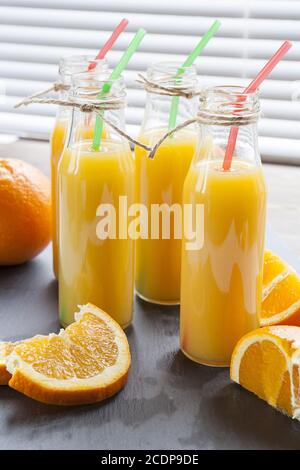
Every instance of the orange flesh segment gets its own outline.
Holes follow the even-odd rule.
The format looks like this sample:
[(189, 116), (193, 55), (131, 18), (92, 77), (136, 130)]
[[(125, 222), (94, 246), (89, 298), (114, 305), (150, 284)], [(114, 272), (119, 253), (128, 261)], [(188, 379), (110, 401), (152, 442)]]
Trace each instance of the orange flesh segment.
[(85, 352), (87, 354), (95, 358), (98, 364), (102, 364), (103, 368), (111, 366), (115, 363), (118, 352), (118, 348), (114, 341), (114, 334), (109, 330), (104, 322), (93, 315), (86, 313), (84, 316), (84, 324), (81, 322), (71, 324), (67, 329), (66, 332), (73, 344), (82, 348)]
[(23, 341), (18, 341), (14, 342), (2, 342), (1, 345), (1, 352), (3, 357), (7, 357), (8, 356), (12, 353), (16, 346), (17, 346), (23, 343)]
[(283, 260), (273, 253), (269, 251), (265, 251), (264, 258), (263, 281), (263, 286), (264, 288), (268, 286), (275, 278), (281, 274), (283, 274), (288, 268), (288, 266)]
[(300, 300), (300, 281), (296, 273), (291, 273), (280, 281), (270, 292), (267, 296), (262, 303), (261, 318), (266, 318), (271, 317), (277, 314), (285, 311), (295, 303)]
[(256, 342), (247, 349), (242, 358), (239, 371), (239, 383), (244, 387), (257, 395), (261, 398), (267, 401), (271, 405), (276, 406), (276, 402), (282, 388), (283, 378), (287, 368), (286, 360), (279, 349), (270, 341), (263, 341), (261, 342)]
[(300, 420), (300, 382), (299, 378), (300, 356), (300, 327), (284, 325), (276, 325), (255, 330), (243, 337), (238, 343), (233, 353), (231, 365), (231, 378), (244, 387), (266, 401), (272, 406), (289, 415)]
[(15, 345), (15, 343), (9, 342), (5, 342), (7, 343), (2, 343), (2, 349), (3, 357), (7, 357), (14, 349)]
[(7, 385), (11, 377), (11, 374), (7, 371), (5, 362), (7, 357), (12, 353), (16, 346), (16, 345), (21, 344), (22, 340), (17, 342), (0, 342), (0, 386), (3, 385)]
[[(74, 377), (81, 379), (92, 377), (102, 372), (104, 368), (115, 363), (118, 355), (118, 348), (114, 341), (114, 336), (112, 332), (105, 322), (93, 315), (86, 313), (82, 317), (80, 321), (69, 326), (65, 331), (66, 336), (51, 335), (46, 337), (36, 337), (26, 341), (15, 348), (15, 352), (20, 356), (23, 361), (31, 365), (33, 369), (47, 377), (57, 379), (70, 379)], [(99, 339), (99, 332), (101, 332), (101, 338)]]
[(265, 399), (265, 395), (263, 386), (262, 375), (262, 352), (261, 347), (259, 341), (249, 347), (245, 352), (242, 359), (239, 370), (239, 383), (244, 387), (259, 396), (260, 398)]
[(284, 375), (287, 370), (287, 365), (286, 360), (279, 348), (271, 341), (262, 341), (260, 344), (262, 352), (263, 382), (263, 388), (268, 401), (271, 405), (275, 406), (279, 394), (282, 386)]
[(74, 361), (69, 349), (61, 338), (57, 336), (44, 337), (34, 338), (25, 342), (21, 345), (15, 348), (15, 352), (20, 356), (23, 361), (29, 363), (38, 372), (48, 377), (59, 379), (66, 379), (74, 377)]
[(291, 401), (291, 384), (290, 375), (288, 371), (287, 370), (284, 374), (280, 391), (278, 395), (277, 401), (276, 405), (279, 409), (284, 411), (291, 416), (292, 416), (293, 412), (293, 409)]

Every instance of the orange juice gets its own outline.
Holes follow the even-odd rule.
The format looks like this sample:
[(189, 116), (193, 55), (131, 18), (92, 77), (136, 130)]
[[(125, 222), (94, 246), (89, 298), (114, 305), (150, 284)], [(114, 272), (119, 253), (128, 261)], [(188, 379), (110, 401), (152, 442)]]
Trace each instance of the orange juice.
[[(53, 270), (57, 279), (58, 277), (58, 223), (57, 206), (58, 202), (57, 193), (58, 185), (57, 178), (58, 164), (64, 148), (68, 131), (69, 119), (58, 119), (54, 127), (51, 138), (51, 171), (52, 203), (52, 232), (53, 254)], [(77, 139), (91, 139), (93, 136), (93, 131), (94, 121), (89, 123), (86, 119), (86, 124), (77, 130)]]
[(119, 196), (127, 196), (128, 206), (134, 202), (134, 160), (127, 142), (119, 143), (103, 139), (100, 151), (91, 151), (92, 142), (87, 140), (76, 143), (65, 149), (59, 163), (59, 307), (61, 324), (65, 326), (74, 321), (73, 314), (77, 309), (77, 305), (92, 302), (112, 316), (124, 328), (131, 322), (133, 306), (134, 268), (134, 241), (129, 238), (102, 239), (96, 234), (99, 221), (98, 211), (99, 205), (110, 204), (115, 208), (117, 225), (119, 218)]
[[(153, 159), (149, 159), (143, 149), (136, 147), (135, 153), (136, 161), (136, 201), (146, 206), (149, 214), (151, 213), (151, 204), (166, 204), (170, 207), (174, 204), (181, 204), (183, 183), (195, 151), (197, 136), (195, 132), (183, 130), (178, 132), (162, 144)], [(155, 303), (166, 304), (179, 304), (180, 292), (181, 239), (174, 238), (174, 231), (171, 224), (170, 239), (163, 239), (160, 226), (158, 239), (136, 239), (136, 290), (140, 297)], [(160, 131), (150, 131), (141, 136), (140, 140), (152, 146), (167, 131), (164, 129)]]
[(50, 142), (51, 150), (51, 156), (50, 160), (51, 166), (51, 184), (52, 206), (52, 233), (53, 255), (53, 270), (57, 279), (58, 276), (58, 245), (57, 222), (57, 171), (58, 163), (62, 153), (64, 146), (67, 129), (68, 120), (62, 120), (56, 122), (52, 134)]
[[(52, 223), (53, 259), (53, 270), (57, 279), (58, 275), (58, 241), (57, 218), (57, 166), (64, 147), (69, 128), (70, 120), (72, 113), (71, 108), (59, 106), (57, 115), (50, 142), (50, 158), (51, 174), (52, 196), (52, 206), (53, 210)], [(88, 70), (89, 64), (93, 64), (94, 70), (107, 76), (108, 72), (108, 68), (105, 59), (98, 60), (86, 55), (77, 55), (62, 58), (59, 63), (59, 75), (61, 84), (65, 85), (66, 89), (61, 90), (60, 94), (60, 98), (65, 100), (68, 99), (69, 91), (71, 84), (71, 77), (81, 72)], [(86, 128), (86, 138), (91, 138), (92, 128), (88, 119), (85, 120)]]
[(232, 351), (237, 341), (247, 332), (258, 327), (258, 316), (261, 300), (265, 223), (266, 189), (261, 167), (235, 157), (230, 171), (222, 171), (222, 160), (199, 161), (192, 164), (184, 185), (183, 204), (192, 204), (193, 212), (197, 204), (203, 206), (203, 245), (195, 250), (187, 250), (187, 238), (183, 238), (182, 251), (180, 333), (181, 350), (194, 361), (208, 365), (229, 366)]

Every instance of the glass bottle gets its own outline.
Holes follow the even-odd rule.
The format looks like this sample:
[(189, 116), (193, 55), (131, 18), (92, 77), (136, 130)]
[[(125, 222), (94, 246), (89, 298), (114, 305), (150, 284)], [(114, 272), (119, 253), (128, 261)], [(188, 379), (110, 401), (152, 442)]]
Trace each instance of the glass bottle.
[[(263, 257), (264, 249), (266, 201), (266, 187), (262, 169), (257, 139), (257, 120), (259, 109), (258, 93), (243, 94), (241, 87), (213, 87), (204, 92), (200, 110), (199, 146), (188, 172), (183, 191), (183, 202), (185, 206), (184, 234), (182, 248), (181, 300), (180, 319), (180, 339), (182, 351), (191, 359), (202, 364), (217, 366), (229, 366), (233, 347), (243, 335), (259, 326), (258, 319), (261, 302)], [(230, 170), (223, 170), (223, 162), (231, 125), (237, 116), (241, 118), (237, 140)]]
[[(87, 121), (94, 122), (95, 112), (83, 112), (75, 107), (72, 113), (72, 125), (68, 140), (59, 163), (59, 312), (61, 325), (65, 327), (72, 322), (78, 305), (90, 302), (101, 308), (109, 314), (124, 328), (131, 323), (133, 310), (134, 270), (134, 240), (128, 237), (120, 225), (126, 216), (123, 204), (121, 207), (120, 198), (130, 207), (134, 200), (134, 159), (127, 140), (105, 123), (99, 149), (93, 150), (93, 141), (79, 134), (77, 129), (82, 130)], [(74, 100), (82, 104), (94, 104), (105, 103), (110, 106), (117, 100), (125, 101), (125, 86), (122, 78), (112, 82), (105, 80), (97, 73), (82, 73), (73, 77), (74, 88), (71, 92)], [(120, 128), (124, 128), (124, 109), (105, 110), (105, 117)], [(104, 86), (111, 89), (102, 98), (98, 98)]]
[[(196, 126), (191, 125), (187, 128), (174, 133), (161, 145), (153, 159), (149, 159), (146, 151), (137, 146), (135, 151), (136, 167), (136, 201), (146, 207), (148, 214), (148, 238), (138, 238), (136, 242), (136, 292), (142, 299), (159, 304), (178, 304), (180, 296), (180, 279), (181, 237), (179, 231), (181, 224), (181, 207), (183, 183), (191, 161), (195, 151), (197, 138)], [(147, 94), (145, 113), (139, 136), (139, 140), (151, 146), (155, 144), (164, 133), (186, 120), (195, 117), (198, 101), (198, 97), (186, 98), (160, 94), (152, 89)], [(147, 74), (148, 79), (155, 83), (169, 88), (180, 87), (194, 90), (197, 84), (196, 67), (180, 67), (179, 63), (170, 62), (156, 63), (148, 69)], [(160, 216), (156, 234), (150, 233), (151, 220), (155, 224), (154, 215), (150, 213), (152, 207), (160, 208), (164, 212)], [(175, 100), (177, 110), (176, 119), (171, 119), (171, 110)], [(169, 221), (169, 233), (163, 231), (163, 218)]]
[[(71, 109), (60, 105), (57, 112), (53, 129), (50, 140), (51, 185), (52, 191), (52, 231), (53, 253), (53, 269), (56, 279), (58, 276), (58, 243), (57, 214), (57, 170), (58, 162), (63, 150), (67, 133)], [(59, 82), (66, 86), (66, 89), (59, 92), (59, 99), (64, 100), (68, 98), (70, 83), (71, 85), (71, 76), (75, 73), (84, 72), (91, 63), (95, 64), (96, 71), (109, 69), (105, 60), (96, 60), (89, 56), (85, 55), (79, 55), (77, 56), (72, 56), (61, 59), (59, 63)], [(86, 127), (87, 136), (89, 136), (90, 126)]]

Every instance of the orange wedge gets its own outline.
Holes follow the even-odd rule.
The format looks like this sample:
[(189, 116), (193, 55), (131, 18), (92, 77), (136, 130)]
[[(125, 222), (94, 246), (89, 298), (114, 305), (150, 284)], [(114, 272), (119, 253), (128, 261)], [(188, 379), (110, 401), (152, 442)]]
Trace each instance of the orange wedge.
[(296, 419), (300, 420), (300, 327), (279, 325), (275, 326), (265, 327), (251, 332), (246, 335), (237, 343), (232, 356), (230, 372), (231, 379), (267, 402), (272, 406), (284, 413)]
[(108, 314), (91, 304), (80, 307), (80, 311), (75, 314), (76, 321), (58, 334), (51, 334), (47, 336), (36, 336), (12, 346), (12, 350), (6, 357), (5, 361), (7, 370), (11, 375), (9, 386), (36, 400), (49, 404), (64, 405), (77, 405), (98, 402), (115, 394), (123, 387), (127, 379), (131, 359), (127, 338), (121, 327)]
[(264, 267), (263, 283), (262, 306), (260, 316), (260, 326), (266, 326), (280, 324), (295, 325), (300, 326), (300, 281), (299, 277), (295, 272), (292, 267), (287, 264), (276, 255), (269, 251), (265, 252)]

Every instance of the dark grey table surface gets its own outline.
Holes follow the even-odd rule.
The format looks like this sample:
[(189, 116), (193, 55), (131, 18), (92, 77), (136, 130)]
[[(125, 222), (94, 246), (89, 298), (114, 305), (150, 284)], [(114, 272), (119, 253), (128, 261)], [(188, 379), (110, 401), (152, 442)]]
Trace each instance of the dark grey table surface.
[[(0, 449), (209, 449), (249, 449), (279, 448), (300, 449), (300, 423), (281, 414), (237, 385), (230, 383), (228, 369), (217, 369), (198, 365), (186, 359), (178, 349), (178, 308), (154, 306), (136, 299), (134, 324), (127, 331), (132, 353), (132, 367), (127, 385), (118, 395), (100, 404), (70, 408), (48, 406), (34, 401), (7, 387), (0, 387)], [(57, 284), (53, 279), (51, 265), (51, 251), (50, 247), (33, 261), (22, 266), (0, 269), (0, 340), (16, 340), (36, 334), (46, 334), (59, 331), (57, 312)], [(296, 267), (294, 257), (274, 234), (268, 234), (268, 245), (282, 255)]]
[[(116, 396), (101, 404), (71, 408), (63, 408), (41, 404), (30, 399), (7, 387), (0, 387), (0, 449), (156, 449), (292, 448), (300, 448), (300, 423), (289, 419), (237, 385), (230, 383), (228, 369), (218, 369), (197, 365), (187, 359), (178, 349), (178, 307), (158, 307), (136, 299), (134, 324), (127, 331), (132, 353), (132, 367), (128, 382), (124, 390)], [(22, 266), (0, 269), (0, 334), (2, 340), (16, 340), (36, 334), (45, 334), (59, 331), (57, 315), (57, 285), (52, 276), (51, 267), (51, 251), (49, 247), (45, 252), (32, 262)], [(269, 245), (289, 258), (288, 253), (275, 237), (271, 235)]]

